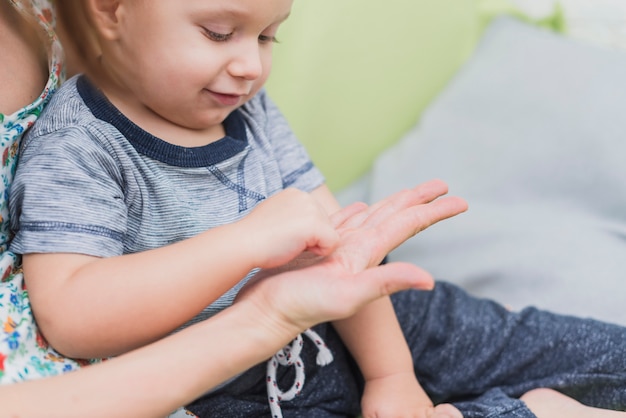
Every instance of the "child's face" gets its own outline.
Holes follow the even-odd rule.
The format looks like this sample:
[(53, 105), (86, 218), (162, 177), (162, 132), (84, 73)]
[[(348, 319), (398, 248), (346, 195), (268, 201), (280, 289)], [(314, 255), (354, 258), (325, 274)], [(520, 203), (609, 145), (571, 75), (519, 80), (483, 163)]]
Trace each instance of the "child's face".
[(263, 86), (270, 72), (273, 42), (279, 25), (289, 14), (293, 0), (121, 0), (117, 10), (115, 35), (105, 41), (103, 52), (103, 64), (113, 79), (115, 95), (123, 104), (122, 110), (164, 119), (181, 127), (202, 130), (221, 124), (228, 114), (251, 98)]

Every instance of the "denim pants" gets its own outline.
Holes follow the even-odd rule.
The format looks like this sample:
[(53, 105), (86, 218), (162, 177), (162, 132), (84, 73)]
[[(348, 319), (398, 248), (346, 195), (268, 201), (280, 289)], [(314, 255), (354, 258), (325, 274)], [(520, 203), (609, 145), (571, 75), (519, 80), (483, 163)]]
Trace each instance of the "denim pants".
[[(439, 281), (433, 291), (405, 291), (392, 296), (396, 312), (412, 352), (416, 376), (434, 403), (451, 402), (468, 418), (529, 418), (535, 416), (518, 397), (531, 389), (542, 387), (552, 388), (590, 405), (612, 409), (626, 409), (626, 328), (593, 320), (557, 315), (531, 308), (518, 312), (512, 312), (489, 300), (475, 298), (453, 285)], [(306, 369), (306, 380), (301, 393), (292, 400), (280, 403), (284, 417), (336, 418), (358, 416), (363, 383), (357, 367), (331, 326), (322, 324), (314, 328), (333, 352), (334, 361), (327, 366), (317, 366), (315, 361), (316, 351), (314, 344), (305, 343), (301, 356)], [(189, 405), (188, 409), (201, 417), (271, 417), (266, 391), (266, 367), (262, 364), (252, 368), (229, 384)], [(294, 368), (280, 367), (277, 376), (279, 386), (288, 388), (294, 380)]]

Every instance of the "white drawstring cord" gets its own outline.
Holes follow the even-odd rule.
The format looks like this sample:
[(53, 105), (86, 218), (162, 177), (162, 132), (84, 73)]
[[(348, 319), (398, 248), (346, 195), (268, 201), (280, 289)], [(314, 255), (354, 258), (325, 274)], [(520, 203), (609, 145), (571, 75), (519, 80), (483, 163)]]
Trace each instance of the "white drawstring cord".
[[(295, 338), (291, 344), (278, 351), (267, 363), (267, 376), (266, 383), (268, 396), (268, 400), (273, 418), (282, 418), (282, 413), (279, 402), (291, 400), (301, 392), (305, 380), (304, 365), (300, 355), (303, 345), (302, 334)], [(313, 329), (308, 329), (303, 332), (310, 340), (316, 344), (318, 351), (316, 363), (321, 366), (325, 366), (333, 361), (333, 357), (331, 352), (322, 339)], [(287, 367), (295, 367), (296, 376), (292, 385), (285, 393), (278, 387), (278, 383), (276, 379), (276, 373), (279, 365)]]

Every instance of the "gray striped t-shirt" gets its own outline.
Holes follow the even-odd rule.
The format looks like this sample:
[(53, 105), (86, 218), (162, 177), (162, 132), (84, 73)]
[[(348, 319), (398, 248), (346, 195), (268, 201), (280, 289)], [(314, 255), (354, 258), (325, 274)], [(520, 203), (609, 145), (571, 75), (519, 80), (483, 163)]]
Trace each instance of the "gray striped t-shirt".
[[(54, 96), (36, 124), (23, 140), (17, 171), (11, 190), (10, 205), (12, 228), (15, 234), (10, 249), (18, 254), (35, 253), (78, 253), (106, 257), (138, 252), (159, 247), (185, 239), (217, 226), (237, 221), (248, 213), (262, 200), (289, 186), (309, 192), (323, 183), (323, 178), (293, 134), (280, 112), (263, 90), (224, 121), (226, 137), (203, 147), (189, 148), (173, 145), (151, 135), (125, 117), (83, 75), (68, 80)], [(205, 310), (195, 321), (209, 317), (230, 304), (242, 282)]]

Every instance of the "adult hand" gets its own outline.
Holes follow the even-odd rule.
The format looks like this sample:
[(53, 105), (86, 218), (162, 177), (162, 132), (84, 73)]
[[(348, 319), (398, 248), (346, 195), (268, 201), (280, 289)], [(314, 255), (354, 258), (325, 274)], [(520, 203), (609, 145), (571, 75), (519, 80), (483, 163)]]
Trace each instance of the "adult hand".
[(447, 184), (434, 179), (413, 189), (400, 192), (370, 207), (363, 204), (352, 204), (331, 217), (341, 239), (333, 254), (323, 257), (300, 258), (287, 269), (282, 268), (263, 270), (240, 292), (236, 302), (246, 301), (255, 305), (261, 317), (266, 316), (278, 326), (286, 326), (296, 333), (318, 323), (349, 317), (371, 301), (398, 291), (410, 288), (429, 289), (434, 285), (431, 275), (416, 266), (406, 263), (394, 263), (378, 266), (384, 256), (407, 239), (436, 222), (466, 211), (467, 205), (464, 200), (454, 197), (442, 197), (447, 191)]
[(445, 196), (449, 190), (447, 184), (440, 180), (431, 180), (414, 188), (401, 191), (390, 196), (367, 208), (360, 204), (349, 206), (331, 217), (340, 235), (340, 243), (337, 248), (329, 257), (340, 263), (354, 272), (379, 264), (386, 255), (398, 246), (421, 231), (438, 222), (456, 215), (467, 210), (467, 204), (462, 198)]

